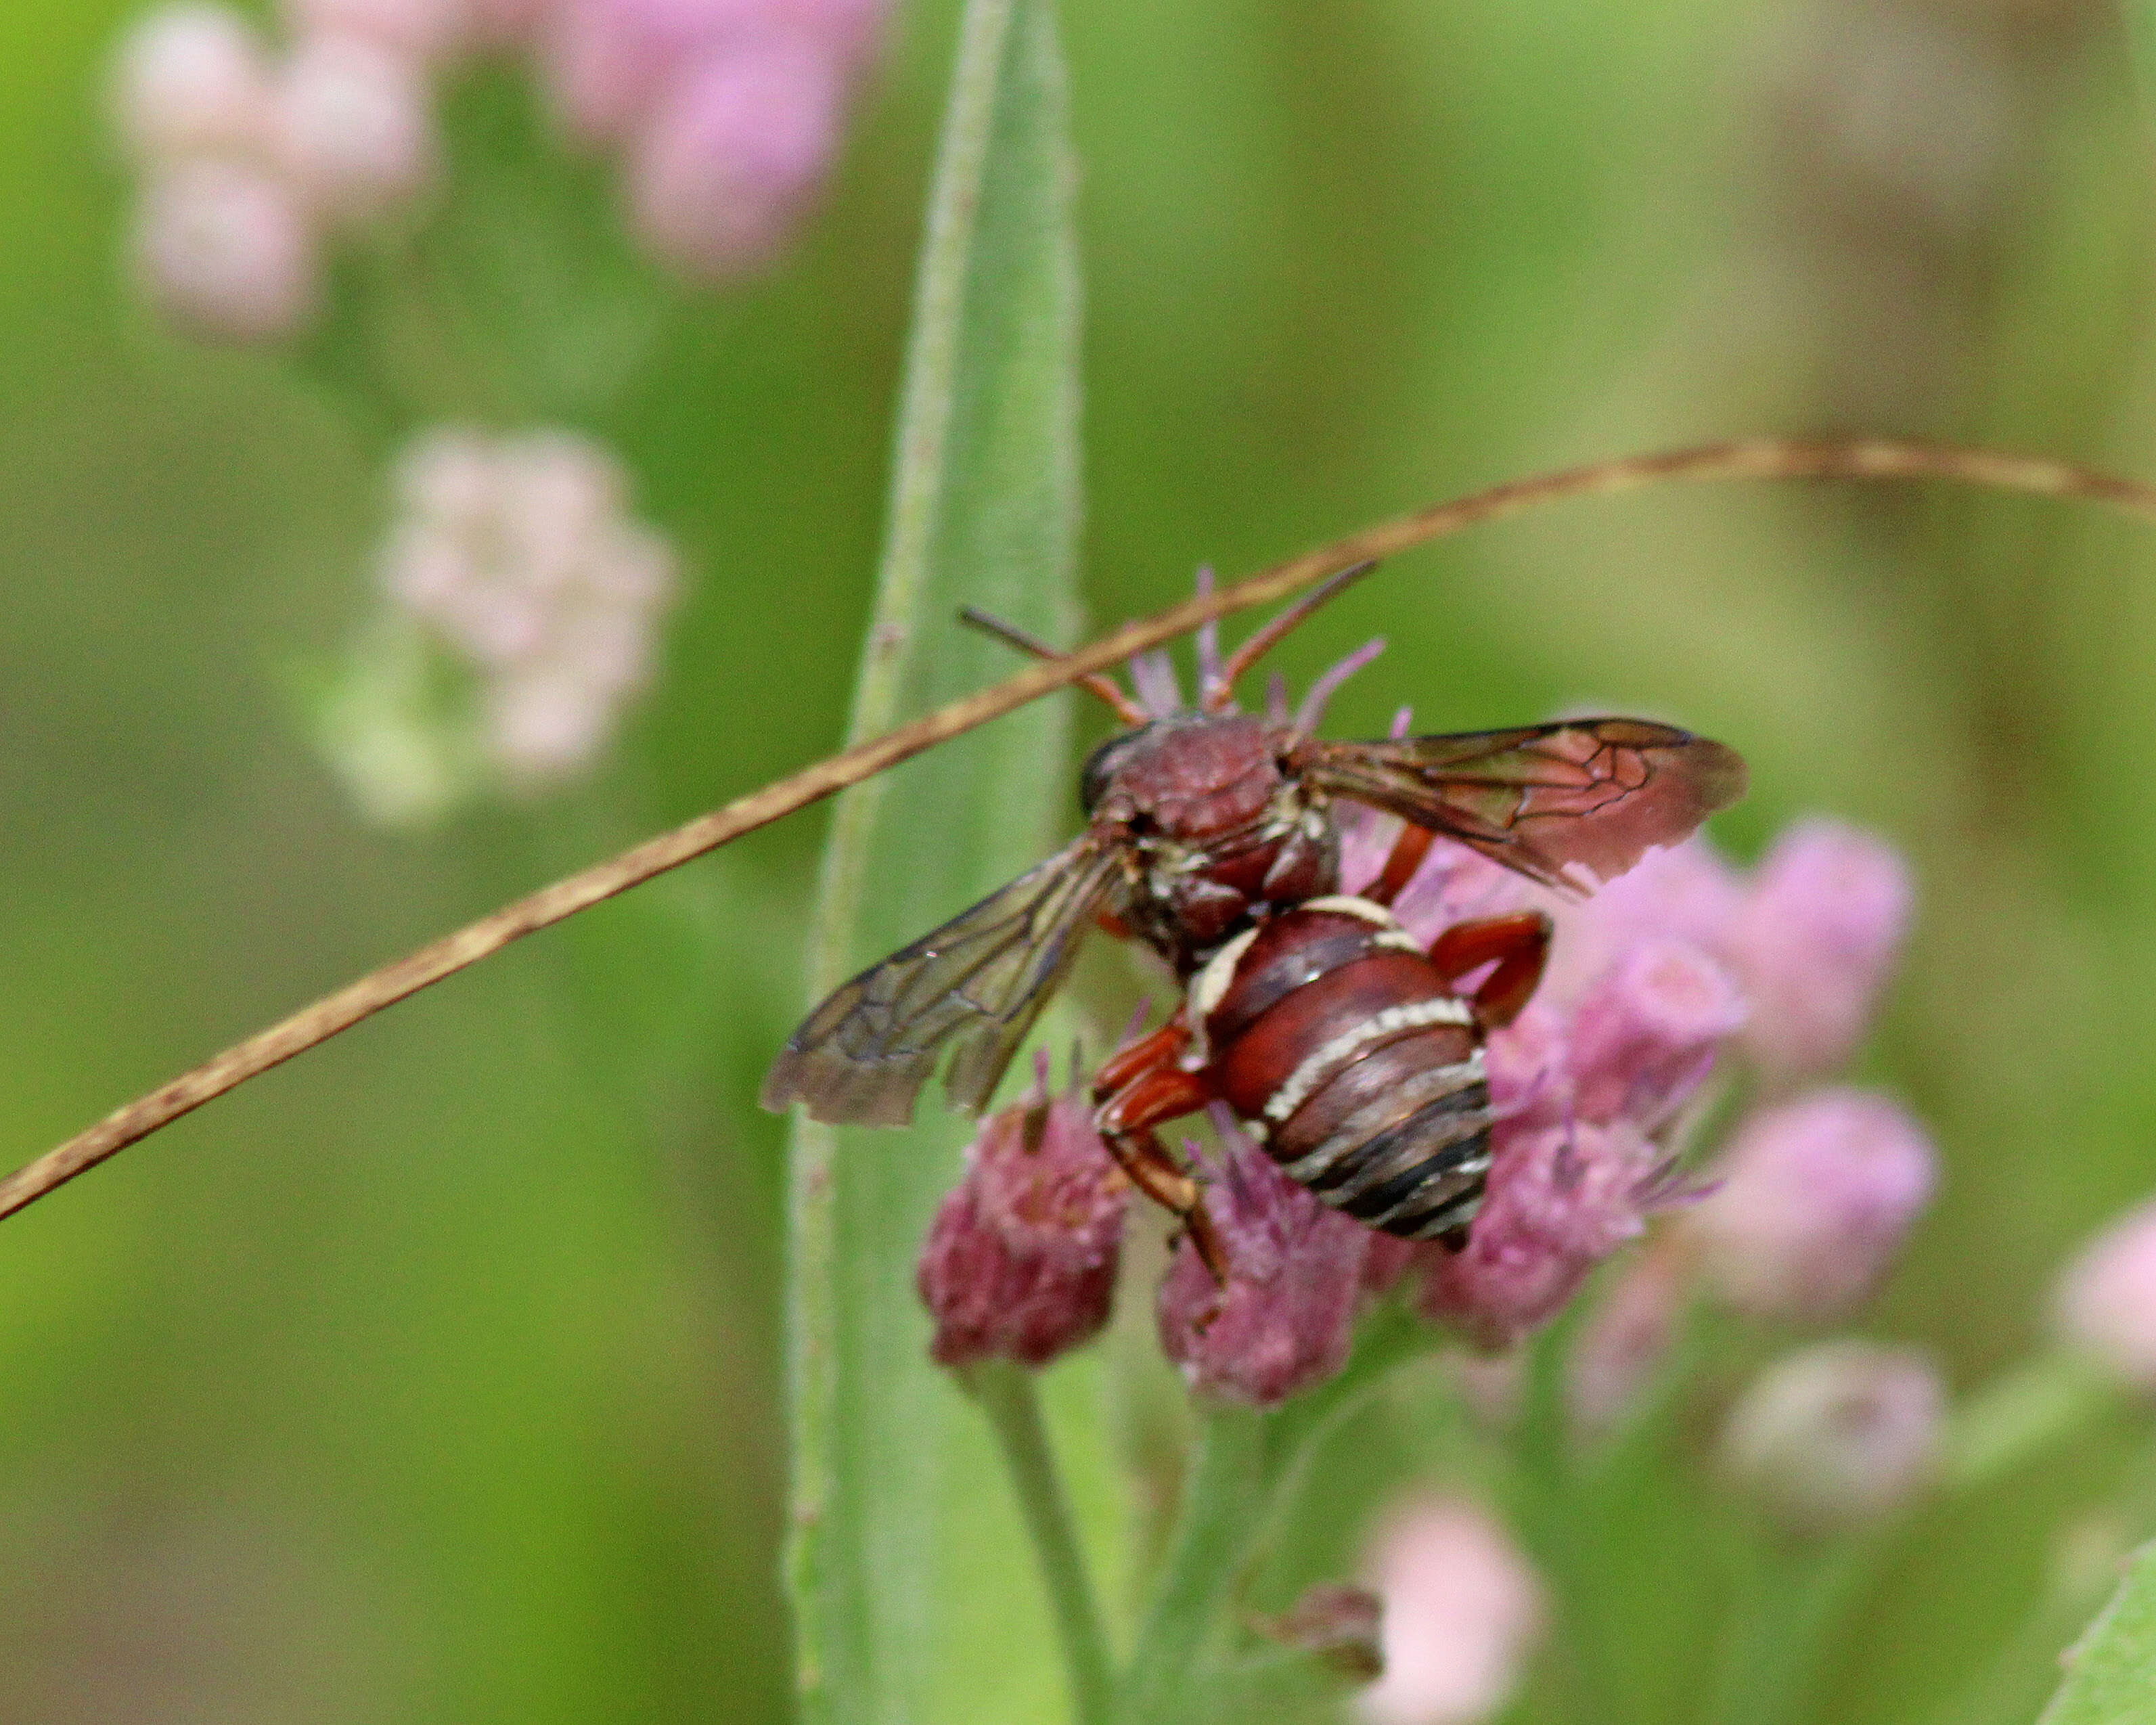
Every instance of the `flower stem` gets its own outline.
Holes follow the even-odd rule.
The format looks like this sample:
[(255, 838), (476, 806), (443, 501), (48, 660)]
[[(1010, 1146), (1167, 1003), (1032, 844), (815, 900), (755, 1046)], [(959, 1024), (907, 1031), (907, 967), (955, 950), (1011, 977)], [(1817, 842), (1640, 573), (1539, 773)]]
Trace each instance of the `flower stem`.
[(1044, 1423), (1034, 1373), (1009, 1362), (993, 1360), (973, 1369), (968, 1384), (995, 1432), (1035, 1553), (1065, 1661), (1074, 1725), (1108, 1725), (1114, 1688), (1108, 1647), (1094, 1589)]
[(1207, 1411), (1183, 1489), (1181, 1511), (1164, 1569), (1125, 1675), (1119, 1717), (1122, 1725), (1186, 1725), (1201, 1712), (1188, 1694), (1194, 1681), (1203, 1681), (1202, 1657), (1218, 1628), (1247, 1555), (1265, 1520), (1268, 1415), (1255, 1409), (1216, 1406)]
[(1858, 1591), (1875, 1572), (1883, 1543), (1878, 1529), (1792, 1549), (1754, 1549), (1738, 1584), (1707, 1717), (1712, 1725), (1776, 1725), (1805, 1714), (1815, 1697), (1830, 1636)]

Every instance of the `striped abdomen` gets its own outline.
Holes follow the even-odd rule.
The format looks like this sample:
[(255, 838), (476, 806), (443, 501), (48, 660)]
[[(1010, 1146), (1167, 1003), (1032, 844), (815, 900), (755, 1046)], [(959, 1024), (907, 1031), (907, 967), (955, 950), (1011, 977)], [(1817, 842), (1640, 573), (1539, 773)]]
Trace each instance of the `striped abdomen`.
[(1364, 900), (1337, 897), (1312, 900), (1279, 914), (1223, 948), (1192, 980), (1188, 1021), (1199, 1027), (1220, 1091), (1286, 1173), (1327, 1204), (1387, 1233), (1409, 1239), (1432, 1239), (1466, 1227), (1480, 1205), (1490, 1161), (1490, 1111), (1480, 1031), (1469, 1004), (1453, 993), (1414, 939), (1382, 908)]

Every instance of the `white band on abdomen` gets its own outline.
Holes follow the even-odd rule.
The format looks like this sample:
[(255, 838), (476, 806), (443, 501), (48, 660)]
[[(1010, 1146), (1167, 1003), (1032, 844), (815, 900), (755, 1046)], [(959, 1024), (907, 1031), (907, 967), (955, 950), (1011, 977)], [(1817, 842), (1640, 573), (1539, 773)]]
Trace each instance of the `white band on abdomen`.
[(1372, 1043), (1404, 1031), (1440, 1024), (1469, 1027), (1476, 1022), (1469, 1003), (1454, 997), (1443, 996), (1386, 1009), (1337, 1036), (1303, 1060), (1265, 1104), (1263, 1115), (1276, 1124), (1286, 1122), (1335, 1071), (1346, 1065)]

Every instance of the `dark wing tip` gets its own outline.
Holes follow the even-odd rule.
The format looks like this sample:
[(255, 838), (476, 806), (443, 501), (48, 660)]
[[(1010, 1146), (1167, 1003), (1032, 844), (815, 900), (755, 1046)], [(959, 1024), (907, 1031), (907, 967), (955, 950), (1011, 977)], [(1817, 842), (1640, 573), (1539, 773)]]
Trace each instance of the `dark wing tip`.
[(1696, 766), (1692, 779), (1703, 817), (1733, 805), (1745, 795), (1748, 787), (1748, 768), (1743, 757), (1734, 749), (1708, 738), (1693, 737), (1690, 748)]

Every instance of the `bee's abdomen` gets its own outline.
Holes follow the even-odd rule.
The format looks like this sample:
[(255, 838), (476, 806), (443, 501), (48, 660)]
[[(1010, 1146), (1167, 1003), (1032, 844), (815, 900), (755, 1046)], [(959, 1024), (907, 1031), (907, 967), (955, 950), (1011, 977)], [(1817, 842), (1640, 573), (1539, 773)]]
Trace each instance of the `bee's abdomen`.
[(1453, 994), (1413, 941), (1374, 906), (1322, 899), (1276, 916), (1194, 983), (1194, 1005), (1202, 1007), (1214, 1069), (1229, 1105), (1258, 1132), (1274, 1160), (1323, 1202), (1385, 1232), (1411, 1239), (1436, 1238), (1466, 1226), (1479, 1205), (1490, 1161), (1490, 1106), (1479, 1031), (1468, 1004)]

